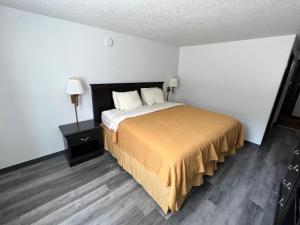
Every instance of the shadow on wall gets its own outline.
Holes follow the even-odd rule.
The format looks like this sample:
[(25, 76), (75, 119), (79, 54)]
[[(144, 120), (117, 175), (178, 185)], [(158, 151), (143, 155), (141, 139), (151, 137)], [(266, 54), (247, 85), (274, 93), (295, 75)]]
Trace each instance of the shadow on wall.
[[(5, 107), (5, 110), (0, 110), (0, 133), (1, 153), (6, 155), (4, 157), (0, 157), (0, 169), (5, 167), (11, 165), (11, 162), (19, 162), (23, 157), (32, 158), (39, 153), (37, 152), (27, 151), (27, 147), (36, 145), (35, 141), (37, 137), (32, 135), (32, 133), (26, 131), (33, 129), (35, 125), (34, 120), (34, 116), (28, 107), (27, 102), (25, 101), (27, 93), (24, 91), (20, 92), (21, 87), (17, 81), (10, 75), (16, 71), (9, 71), (14, 69), (14, 67), (4, 67), (4, 70), (1, 71), (2, 79), (6, 82), (0, 82), (0, 88), (1, 96), (6, 96), (1, 100), (5, 102), (1, 104)], [(19, 73), (19, 80), (25, 79)], [(11, 154), (5, 154), (6, 152), (10, 152)], [(6, 94), (9, 93), (9, 96)]]

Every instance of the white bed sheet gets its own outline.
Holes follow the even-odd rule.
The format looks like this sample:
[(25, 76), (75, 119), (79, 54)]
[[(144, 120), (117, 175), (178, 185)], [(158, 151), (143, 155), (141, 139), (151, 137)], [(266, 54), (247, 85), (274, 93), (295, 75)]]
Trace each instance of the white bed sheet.
[(164, 102), (164, 103), (159, 104), (155, 104), (150, 106), (147, 105), (136, 109), (123, 111), (116, 109), (114, 109), (103, 111), (101, 116), (102, 122), (105, 126), (112, 130), (117, 131), (118, 129), (118, 125), (124, 120), (128, 118), (134, 117), (142, 115), (161, 110), (173, 107), (180, 105), (184, 105), (181, 103)]

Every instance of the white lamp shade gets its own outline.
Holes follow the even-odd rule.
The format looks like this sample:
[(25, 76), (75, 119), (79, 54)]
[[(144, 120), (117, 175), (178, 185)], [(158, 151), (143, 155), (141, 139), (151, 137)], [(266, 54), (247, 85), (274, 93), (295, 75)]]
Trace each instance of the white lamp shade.
[(175, 87), (175, 89), (178, 85), (178, 78), (174, 77), (170, 79), (169, 84), (170, 87)]
[(78, 95), (83, 93), (84, 92), (83, 89), (82, 85), (79, 79), (73, 78), (72, 78), (68, 79), (68, 80), (66, 92), (71, 95)]

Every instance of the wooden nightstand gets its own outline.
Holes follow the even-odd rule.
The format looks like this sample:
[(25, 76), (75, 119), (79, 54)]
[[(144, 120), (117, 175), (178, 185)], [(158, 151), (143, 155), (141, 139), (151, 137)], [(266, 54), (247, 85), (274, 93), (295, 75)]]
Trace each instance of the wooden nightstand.
[(59, 126), (64, 138), (64, 142), (66, 150), (66, 156), (70, 166), (73, 166), (96, 157), (103, 155), (103, 145), (102, 130), (97, 122), (93, 120), (84, 121), (77, 123), (68, 124)]

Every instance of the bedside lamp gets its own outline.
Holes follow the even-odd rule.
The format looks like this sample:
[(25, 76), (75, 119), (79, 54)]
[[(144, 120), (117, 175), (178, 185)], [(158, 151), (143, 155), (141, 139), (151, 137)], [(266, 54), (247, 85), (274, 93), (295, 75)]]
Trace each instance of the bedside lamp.
[(71, 101), (74, 105), (76, 117), (76, 121), (78, 125), (77, 105), (78, 107), (78, 98), (80, 94), (83, 94), (83, 88), (81, 83), (79, 79), (75, 78), (69, 78), (68, 80), (66, 92), (71, 96)]
[(167, 100), (168, 102), (169, 92), (172, 91), (172, 95), (174, 93), (175, 89), (178, 85), (178, 78), (176, 77), (172, 77), (169, 82), (169, 87), (167, 87)]

